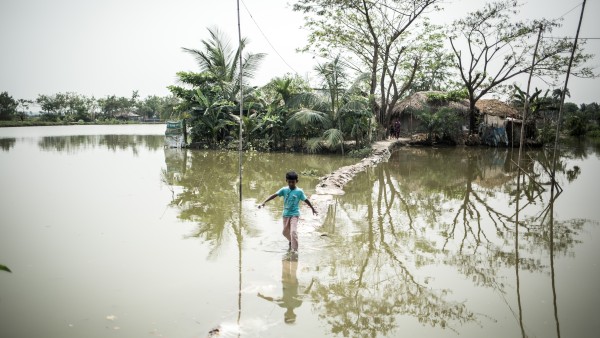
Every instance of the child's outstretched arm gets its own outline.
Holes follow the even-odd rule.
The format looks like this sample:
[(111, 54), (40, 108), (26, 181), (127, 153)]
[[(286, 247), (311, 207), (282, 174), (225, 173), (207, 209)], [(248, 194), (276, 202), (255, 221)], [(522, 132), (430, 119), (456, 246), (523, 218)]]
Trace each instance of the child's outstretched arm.
[(318, 215), (317, 211), (315, 209), (311, 203), (308, 198), (306, 200), (305, 198), (305, 203), (311, 208), (314, 215)]
[(277, 197), (278, 197), (277, 193), (274, 194), (270, 196), (262, 203), (258, 205), (258, 209), (259, 208), (265, 207), (263, 206), (269, 201)]

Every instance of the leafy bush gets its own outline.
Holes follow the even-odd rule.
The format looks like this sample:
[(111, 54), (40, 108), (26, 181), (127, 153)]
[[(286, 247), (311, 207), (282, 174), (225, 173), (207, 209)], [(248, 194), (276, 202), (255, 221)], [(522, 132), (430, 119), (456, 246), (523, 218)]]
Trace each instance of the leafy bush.
[(461, 130), (461, 120), (457, 113), (453, 110), (448, 108), (443, 108), (434, 112), (428, 111), (422, 111), (417, 113), (417, 116), (422, 122), (428, 135), (428, 140), (433, 141), (435, 134), (441, 139), (456, 141)]
[(566, 119), (565, 123), (565, 127), (568, 131), (569, 135), (577, 137), (585, 136), (587, 132), (588, 122), (589, 120), (584, 112), (576, 111), (578, 112), (573, 113)]
[(349, 157), (358, 158), (365, 158), (371, 155), (372, 149), (369, 147), (359, 149), (351, 150), (348, 154)]
[(544, 144), (554, 143), (556, 134), (555, 126), (552, 124), (545, 124), (542, 128), (538, 130), (538, 141)]

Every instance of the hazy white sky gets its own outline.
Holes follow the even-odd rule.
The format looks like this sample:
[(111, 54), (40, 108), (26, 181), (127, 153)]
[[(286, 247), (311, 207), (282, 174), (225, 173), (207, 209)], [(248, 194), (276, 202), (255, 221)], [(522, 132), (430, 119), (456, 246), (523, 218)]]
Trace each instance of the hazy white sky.
[[(227, 33), (233, 45), (237, 45), (237, 0), (0, 0), (0, 92), (7, 91), (13, 98), (36, 99), (38, 95), (71, 91), (100, 98), (108, 95), (129, 96), (134, 89), (143, 97), (150, 95), (168, 95), (167, 85), (175, 84), (175, 73), (182, 70), (193, 71), (198, 69), (192, 56), (181, 51), (181, 47), (200, 48), (200, 40), (208, 38), (207, 27), (216, 26)], [(241, 25), (242, 35), (250, 38), (249, 51), (267, 53), (258, 75), (253, 81), (253, 85), (263, 85), (273, 77), (296, 72), (305, 77), (310, 77), (316, 62), (311, 55), (296, 53), (296, 49), (305, 44), (307, 34), (302, 28), (302, 14), (292, 12), (289, 0), (240, 0)], [(553, 36), (574, 36), (581, 7), (576, 7), (582, 0), (524, 0), (524, 5), (521, 11), (523, 18), (556, 18), (564, 15), (564, 27)], [(600, 102), (600, 79), (586, 80), (570, 77), (571, 102)], [(434, 15), (434, 23), (448, 22), (483, 4), (484, 0), (450, 0), (445, 3), (445, 11)], [(588, 0), (580, 37), (600, 38), (600, 21), (596, 18), (600, 11), (599, 0)], [(588, 40), (588, 51), (597, 54), (592, 63), (600, 73), (600, 40)], [(266, 35), (268, 42), (258, 28)]]

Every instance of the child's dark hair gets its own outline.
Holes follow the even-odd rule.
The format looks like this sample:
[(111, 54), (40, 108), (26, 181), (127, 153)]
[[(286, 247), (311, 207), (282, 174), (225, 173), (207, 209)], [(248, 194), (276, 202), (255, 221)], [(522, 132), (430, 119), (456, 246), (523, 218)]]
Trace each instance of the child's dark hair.
[(294, 171), (290, 171), (286, 173), (286, 180), (298, 180), (298, 176), (296, 172)]

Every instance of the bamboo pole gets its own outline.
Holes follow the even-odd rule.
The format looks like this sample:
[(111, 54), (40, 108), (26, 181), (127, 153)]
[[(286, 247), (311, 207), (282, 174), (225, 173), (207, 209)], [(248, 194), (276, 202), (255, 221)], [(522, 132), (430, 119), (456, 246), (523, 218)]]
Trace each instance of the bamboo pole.
[(239, 0), (237, 0), (237, 11), (238, 25), (239, 59), (239, 72), (240, 94), (240, 100), (239, 123), (239, 140), (238, 144), (239, 162), (239, 201), (241, 205), (242, 199), (242, 177), (243, 137), (243, 105), (244, 101), (243, 84), (243, 49), (241, 31), (240, 11)]
[(551, 175), (552, 185), (556, 184), (555, 177), (556, 168), (557, 160), (557, 152), (559, 137), (562, 116), (566, 92), (568, 88), (568, 82), (576, 49), (582, 21), (586, 3), (586, 0), (584, 0), (582, 4), (582, 8), (581, 12), (574, 42), (569, 62), (565, 81), (562, 93), (561, 94), (557, 123), (555, 137), (555, 142), (553, 156), (553, 165)]

